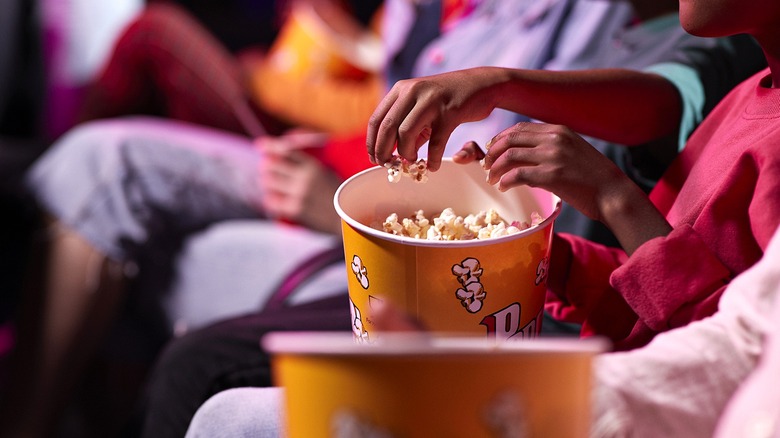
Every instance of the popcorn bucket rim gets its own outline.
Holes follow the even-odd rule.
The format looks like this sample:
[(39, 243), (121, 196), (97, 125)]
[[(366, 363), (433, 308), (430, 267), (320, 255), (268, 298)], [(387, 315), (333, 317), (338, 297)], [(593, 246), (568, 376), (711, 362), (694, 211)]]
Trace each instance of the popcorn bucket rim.
[(492, 355), (543, 354), (571, 355), (596, 354), (608, 351), (611, 343), (605, 338), (596, 336), (583, 339), (565, 338), (537, 338), (524, 340), (520, 342), (497, 342), (486, 338), (461, 334), (439, 334), (435, 336), (425, 333), (385, 333), (381, 340), (368, 344), (356, 342), (352, 333), (338, 332), (328, 332), (295, 331), (291, 332), (270, 332), (261, 338), (261, 346), (272, 354), (287, 354), (313, 356), (400, 356)]
[[(562, 200), (555, 194), (548, 191), (554, 203), (553, 211), (541, 222), (531, 227), (509, 235), (484, 239), (445, 241), (428, 240), (396, 235), (377, 230), (354, 219), (342, 209), (339, 200), (342, 193), (353, 181), (369, 173), (386, 169), (382, 166), (374, 166), (353, 175), (341, 183), (334, 196), (333, 203), (337, 213), (342, 220), (361, 233), (389, 241), (406, 245), (424, 247), (467, 247), (493, 245), (525, 237), (534, 233), (552, 223), (561, 212)], [(444, 158), (441, 163), (452, 162), (452, 158)]]

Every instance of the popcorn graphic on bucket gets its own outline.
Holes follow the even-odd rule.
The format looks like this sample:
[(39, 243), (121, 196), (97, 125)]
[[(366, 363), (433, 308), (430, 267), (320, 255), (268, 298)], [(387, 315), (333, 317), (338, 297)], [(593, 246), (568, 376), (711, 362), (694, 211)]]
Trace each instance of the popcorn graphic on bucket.
[[(386, 168), (376, 167), (356, 174), (341, 185), (334, 198), (335, 207), (341, 218), (355, 337), (370, 343), (374, 337), (371, 304), (378, 300), (387, 300), (420, 320), (432, 331), (477, 334), (499, 341), (537, 337), (540, 330), (554, 220), (560, 212), (561, 199), (542, 189), (521, 186), (503, 193), (485, 182), (486, 173), (477, 162), (463, 166), (444, 159), (440, 170), (429, 175), (427, 183), (417, 183), (410, 178), (388, 183)], [(508, 222), (530, 222), (533, 215), (539, 216), (534, 225), (496, 238), (444, 241), (420, 239), (387, 233), (374, 226), (393, 214), (419, 214), (420, 209), (431, 216), (448, 209), (463, 217), (472, 213), (494, 211)]]

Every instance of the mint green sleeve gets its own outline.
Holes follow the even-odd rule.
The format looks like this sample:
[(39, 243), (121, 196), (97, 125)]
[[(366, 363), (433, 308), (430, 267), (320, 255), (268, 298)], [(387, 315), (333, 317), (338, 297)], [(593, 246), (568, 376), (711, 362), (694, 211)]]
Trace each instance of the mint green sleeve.
[(645, 69), (646, 72), (658, 74), (668, 80), (677, 88), (682, 100), (682, 115), (678, 143), (678, 150), (683, 150), (688, 138), (696, 127), (700, 124), (704, 116), (705, 95), (704, 88), (697, 72), (694, 68), (678, 63), (668, 62), (666, 63), (659, 63)]

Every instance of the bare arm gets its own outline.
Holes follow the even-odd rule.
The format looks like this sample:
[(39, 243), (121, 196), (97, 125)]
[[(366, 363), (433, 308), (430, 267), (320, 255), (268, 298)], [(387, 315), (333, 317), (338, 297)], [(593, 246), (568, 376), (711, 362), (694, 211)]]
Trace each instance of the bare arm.
[(484, 119), (495, 108), (502, 108), (550, 123), (567, 125), (577, 132), (622, 144), (634, 145), (668, 135), (678, 127), (681, 111), (680, 97), (672, 84), (658, 75), (623, 69), (608, 69), (561, 72), (538, 70), (522, 70), (492, 67), (482, 67), (398, 82), (380, 103), (369, 121), (367, 137), (367, 149), (374, 162), (383, 163), (388, 160), (397, 142), (399, 154), (408, 159), (416, 159), (417, 149), (429, 139), (429, 168), (437, 170), (445, 146), (450, 134), (459, 124)]
[(626, 145), (634, 145), (644, 143), (672, 133), (678, 126), (682, 112), (680, 97), (675, 87), (667, 80), (659, 75), (624, 69), (598, 69), (592, 70), (555, 72), (536, 70), (506, 70), (509, 80), (498, 87), (496, 107), (513, 111), (549, 123), (565, 125), (579, 133)]

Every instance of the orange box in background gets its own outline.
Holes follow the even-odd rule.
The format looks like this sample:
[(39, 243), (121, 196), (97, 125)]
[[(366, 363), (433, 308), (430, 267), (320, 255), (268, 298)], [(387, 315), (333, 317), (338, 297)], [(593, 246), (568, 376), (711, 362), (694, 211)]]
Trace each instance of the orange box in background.
[(381, 340), (371, 344), (357, 344), (349, 333), (279, 333), (268, 334), (261, 343), (271, 353), (275, 384), (285, 388), (285, 436), (290, 438), (345, 437), (413, 438), (420, 437), (494, 437), (498, 438), (551, 437), (579, 438), (588, 436), (590, 424), (591, 368), (593, 357), (607, 348), (606, 342), (600, 339), (542, 339), (497, 344), (483, 338), (430, 338), (383, 334)]
[(307, 2), (293, 2), (293, 7), (268, 54), (267, 61), (267, 68), (296, 77), (323, 77), (360, 79), (371, 73), (379, 71), (383, 62), (383, 49), (380, 39), (368, 31), (359, 38), (347, 38), (320, 16), (312, 5)]
[[(554, 218), (559, 214), (561, 202), (557, 196), (542, 189), (519, 187), (502, 193), (485, 182), (486, 173), (478, 163), (460, 165), (445, 159), (439, 171), (430, 174), (427, 182), (421, 184), (405, 177), (397, 183), (388, 182), (386, 168), (376, 167), (354, 175), (342, 184), (334, 198), (335, 207), (341, 217), (354, 333), (358, 339), (369, 342), (376, 337), (371, 316), (371, 305), (378, 300), (387, 300), (417, 318), (431, 331), (480, 335), (498, 341), (536, 337), (540, 331)], [(449, 207), (459, 216), (495, 209), (507, 221), (531, 221), (531, 213), (536, 212), (544, 218), (543, 223), (516, 234), (483, 240), (455, 241), (431, 241), (393, 235), (370, 227), (372, 223), (381, 222), (392, 212), (404, 217), (422, 208), (429, 219)]]

